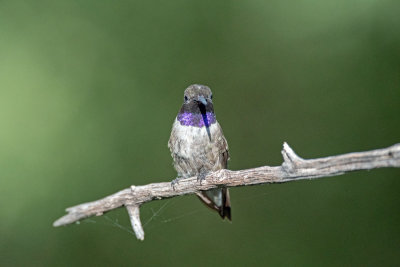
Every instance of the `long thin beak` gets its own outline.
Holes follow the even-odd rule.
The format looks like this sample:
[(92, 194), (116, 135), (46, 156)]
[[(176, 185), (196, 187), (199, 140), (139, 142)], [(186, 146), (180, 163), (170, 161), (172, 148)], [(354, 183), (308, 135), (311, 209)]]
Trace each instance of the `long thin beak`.
[(202, 103), (203, 105), (207, 105), (208, 104), (205, 98), (203, 97), (205, 96), (199, 96), (197, 100), (198, 101)]

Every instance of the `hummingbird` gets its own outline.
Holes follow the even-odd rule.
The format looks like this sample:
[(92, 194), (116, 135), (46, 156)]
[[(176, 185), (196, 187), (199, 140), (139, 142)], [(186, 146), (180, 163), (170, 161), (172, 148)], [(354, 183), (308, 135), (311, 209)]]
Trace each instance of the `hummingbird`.
[[(173, 187), (179, 180), (196, 176), (200, 182), (204, 179), (208, 173), (227, 168), (227, 163), (229, 159), (228, 144), (223, 134), (222, 129), (216, 118), (213, 106), (213, 96), (210, 88), (204, 85), (194, 84), (188, 87), (184, 92), (184, 98), (183, 103), (173, 124), (170, 138), (168, 144), (173, 160), (173, 164), (179, 176), (171, 182)], [(200, 200), (212, 209), (218, 212), (222, 219), (227, 218), (231, 221), (231, 211), (229, 191), (228, 188), (218, 188), (196, 193)]]

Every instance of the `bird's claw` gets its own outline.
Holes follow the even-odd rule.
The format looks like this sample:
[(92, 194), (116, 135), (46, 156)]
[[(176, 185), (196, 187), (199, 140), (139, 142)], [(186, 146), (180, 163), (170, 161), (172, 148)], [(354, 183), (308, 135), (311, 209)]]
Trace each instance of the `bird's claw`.
[(202, 181), (205, 180), (205, 179), (207, 175), (207, 173), (205, 172), (200, 172), (197, 177), (197, 181), (201, 182), (200, 183), (201, 186)]
[(177, 179), (172, 180), (171, 185), (173, 189), (174, 191), (175, 189), (175, 185), (179, 184), (179, 182), (180, 178), (175, 178)]

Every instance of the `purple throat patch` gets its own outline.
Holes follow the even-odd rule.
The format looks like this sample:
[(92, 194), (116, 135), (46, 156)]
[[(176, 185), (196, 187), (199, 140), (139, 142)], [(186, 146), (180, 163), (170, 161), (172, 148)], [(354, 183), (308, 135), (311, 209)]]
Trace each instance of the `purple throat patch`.
[(198, 127), (200, 128), (205, 126), (208, 127), (212, 124), (216, 122), (216, 117), (214, 113), (212, 112), (207, 112), (206, 114), (196, 113), (184, 112), (186, 113), (179, 113), (177, 117), (177, 119), (180, 123), (181, 125)]

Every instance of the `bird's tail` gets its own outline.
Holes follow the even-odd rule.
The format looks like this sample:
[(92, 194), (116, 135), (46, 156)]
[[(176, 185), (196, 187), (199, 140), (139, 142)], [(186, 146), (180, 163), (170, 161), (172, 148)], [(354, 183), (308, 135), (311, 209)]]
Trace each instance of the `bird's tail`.
[(219, 214), (223, 219), (226, 217), (230, 220), (232, 220), (231, 217), (231, 208), (229, 192), (228, 188), (218, 188), (216, 189), (212, 189), (207, 191), (203, 191), (197, 194), (201, 201), (210, 208), (217, 211)]

